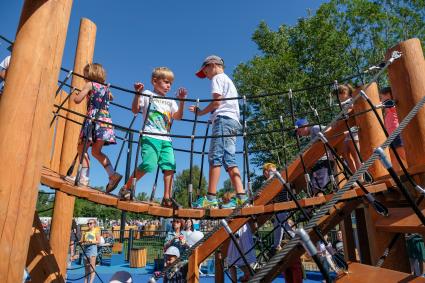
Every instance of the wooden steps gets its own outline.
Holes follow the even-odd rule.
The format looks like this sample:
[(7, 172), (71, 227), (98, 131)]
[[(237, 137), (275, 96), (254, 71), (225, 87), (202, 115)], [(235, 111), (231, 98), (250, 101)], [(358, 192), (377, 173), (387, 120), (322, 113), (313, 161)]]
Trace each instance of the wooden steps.
[(399, 282), (413, 282), (417, 283), (421, 282), (425, 282), (425, 278), (421, 277), (416, 277), (410, 274), (405, 273), (383, 268), (380, 268), (368, 265), (361, 264), (356, 262), (351, 262), (353, 263), (349, 263), (349, 270), (348, 274), (343, 274), (336, 279), (336, 282), (341, 283), (373, 283), (380, 282), (384, 283)]
[[(420, 233), (425, 235), (425, 228), (422, 224), (417, 216), (411, 208), (390, 208), (388, 217), (379, 218), (375, 224), (377, 230), (382, 232), (401, 233)], [(425, 209), (421, 211), (425, 214)]]

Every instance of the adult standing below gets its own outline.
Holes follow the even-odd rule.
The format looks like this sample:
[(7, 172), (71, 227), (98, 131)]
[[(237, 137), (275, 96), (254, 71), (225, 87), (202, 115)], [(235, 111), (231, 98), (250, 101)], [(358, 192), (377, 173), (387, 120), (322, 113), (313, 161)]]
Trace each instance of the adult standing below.
[[(84, 283), (94, 283), (95, 274), (96, 260), (98, 252), (97, 248), (97, 244), (99, 244), (100, 240), (100, 235), (98, 229), (96, 229), (96, 219), (91, 219), (87, 222), (88, 226), (88, 230), (84, 233), (82, 243), (84, 247), (85, 263), (85, 274)], [(87, 280), (90, 275), (90, 281)]]

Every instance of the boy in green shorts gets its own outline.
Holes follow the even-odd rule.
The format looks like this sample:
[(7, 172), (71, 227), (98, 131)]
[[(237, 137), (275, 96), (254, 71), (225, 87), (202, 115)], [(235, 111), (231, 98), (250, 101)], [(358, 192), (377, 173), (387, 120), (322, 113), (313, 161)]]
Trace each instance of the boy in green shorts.
[[(160, 135), (154, 135), (146, 134), (142, 137), (141, 153), (143, 161), (138, 167), (135, 173), (137, 181), (146, 174), (155, 170), (159, 166), (163, 172), (164, 184), (164, 197), (161, 205), (168, 207), (172, 207), (171, 194), (173, 176), (176, 168), (174, 154), (170, 137), (161, 135), (162, 134), (169, 134), (172, 119), (180, 120), (183, 115), (184, 101), (180, 101), (178, 106), (175, 100), (157, 98), (153, 98), (151, 102), (149, 97), (135, 94), (132, 104), (132, 112), (136, 114), (141, 110), (146, 121), (144, 132)], [(165, 96), (170, 89), (174, 79), (174, 75), (171, 70), (165, 67), (158, 67), (153, 70), (151, 82), (154, 88), (153, 92), (144, 89), (144, 85), (139, 82), (135, 83), (134, 87), (137, 92), (150, 96)], [(130, 190), (132, 181), (131, 177), (121, 189), (119, 193), (122, 200), (130, 200)], [(187, 94), (187, 90), (183, 88), (178, 88), (177, 98), (182, 99), (186, 98)], [(145, 113), (148, 111), (149, 106), (149, 113)]]

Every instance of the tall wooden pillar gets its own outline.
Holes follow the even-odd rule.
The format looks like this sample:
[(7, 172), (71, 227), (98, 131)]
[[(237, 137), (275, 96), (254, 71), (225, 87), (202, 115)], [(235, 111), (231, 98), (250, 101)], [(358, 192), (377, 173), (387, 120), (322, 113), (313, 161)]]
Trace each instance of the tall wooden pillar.
[[(359, 136), (360, 150), (363, 160), (367, 160), (372, 155), (375, 148), (381, 145), (386, 140), (386, 136), (375, 115), (372, 111), (370, 111), (355, 117), (356, 123), (359, 128)], [(370, 166), (368, 171), (371, 173), (374, 178), (377, 178), (388, 174), (386, 170), (382, 165), (378, 159)], [(365, 91), (372, 103), (376, 105), (380, 103), (379, 95), (379, 91), (376, 83), (372, 83)], [(370, 107), (366, 100), (361, 98), (356, 100), (354, 108), (355, 113), (359, 113), (370, 109)], [(379, 110), (379, 117), (383, 120), (382, 112)], [(359, 89), (355, 95), (359, 95)], [(386, 152), (388, 156), (388, 149), (386, 149)]]
[(53, 282), (60, 283), (65, 282), (64, 278), (64, 274), (61, 274), (55, 258), (48, 241), (47, 237), (44, 232), (41, 222), (37, 213), (34, 214), (32, 233), (30, 240), (30, 245), (28, 250), (28, 254), (26, 264), (32, 282)]
[(199, 281), (199, 272), (198, 253), (198, 248), (195, 248), (189, 258), (188, 266), (187, 281), (189, 283), (198, 283)]
[[(390, 57), (392, 52), (396, 50), (402, 52), (402, 57), (395, 61), (388, 69), (388, 73), (393, 95), (396, 101), (396, 107), (400, 122), (409, 112), (425, 95), (425, 62), (422, 47), (419, 39), (415, 38), (400, 43), (388, 51), (387, 57)], [(423, 107), (412, 120), (402, 133), (403, 140), (406, 153), (406, 157), (409, 167), (425, 164), (425, 110)], [(421, 185), (425, 185), (425, 177), (422, 173), (420, 180)]]
[(0, 159), (5, 165), (0, 167), (0, 282), (21, 282), (25, 265), (31, 232), (41, 171), (41, 167), (46, 154), (47, 133), (49, 128), (50, 108), (54, 100), (54, 90), (56, 86), (59, 72), (58, 63), (62, 60), (63, 49), (69, 18), (72, 0), (26, 0), (23, 7), (4, 93), (0, 105)]
[[(60, 160), (62, 150), (62, 146), (65, 124), (65, 119), (58, 117), (53, 123), (50, 129), (48, 142), (48, 146), (49, 146), (44, 165), (49, 168), (56, 172), (60, 171), (59, 170)], [(61, 91), (55, 99), (55, 104), (59, 105), (64, 102), (64, 101), (69, 94), (65, 91)], [(58, 113), (62, 115), (66, 115), (66, 112), (64, 110), (60, 110)], [(63, 107), (66, 108), (68, 107), (68, 100), (64, 103)], [(56, 111), (58, 109), (52, 105), (52, 111)]]
[[(50, 243), (58, 262), (58, 264), (62, 272), (66, 273), (67, 257), (68, 252), (75, 198), (64, 193), (60, 192), (56, 192), (50, 238)], [(92, 62), (95, 44), (96, 28), (95, 24), (89, 20), (83, 18), (80, 23), (80, 27), (78, 41), (75, 58), (74, 68), (74, 72), (82, 74), (85, 65)], [(77, 146), (79, 134), (81, 126), (70, 121), (66, 121), (62, 146), (61, 160), (59, 168), (59, 173), (65, 175), (77, 152)], [(70, 98), (68, 107), (73, 110), (85, 114), (86, 112), (86, 105), (85, 101), (79, 104), (75, 104), (73, 100), (75, 92)], [(84, 85), (84, 79), (73, 75), (72, 86), (81, 89)], [(81, 122), (84, 119), (68, 112), (66, 116)]]

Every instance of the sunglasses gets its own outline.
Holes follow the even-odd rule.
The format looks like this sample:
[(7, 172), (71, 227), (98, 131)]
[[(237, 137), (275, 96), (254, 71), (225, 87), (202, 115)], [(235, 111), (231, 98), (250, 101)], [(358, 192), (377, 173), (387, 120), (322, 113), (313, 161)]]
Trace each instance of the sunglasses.
[(94, 225), (96, 223), (92, 222), (88, 222), (88, 225)]

